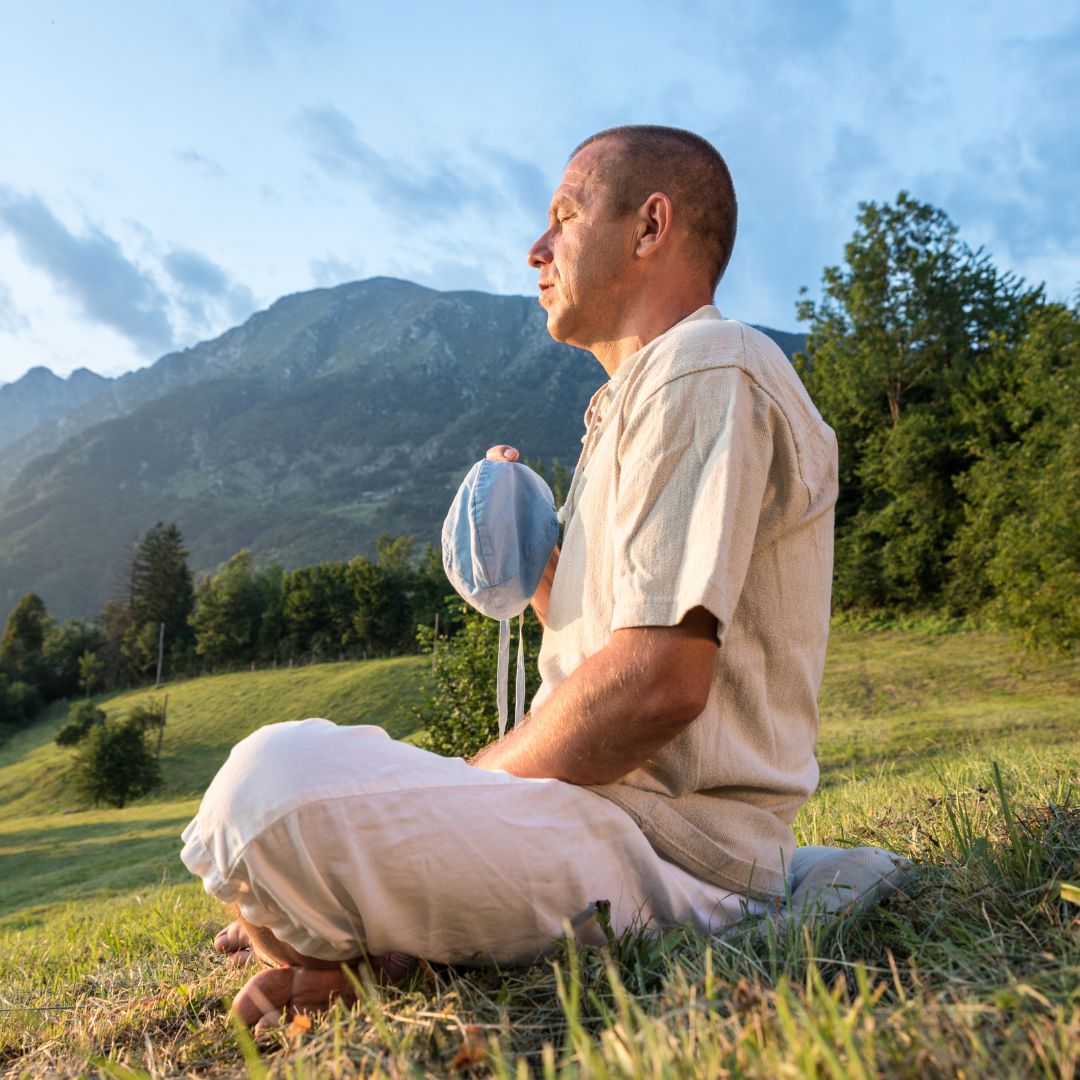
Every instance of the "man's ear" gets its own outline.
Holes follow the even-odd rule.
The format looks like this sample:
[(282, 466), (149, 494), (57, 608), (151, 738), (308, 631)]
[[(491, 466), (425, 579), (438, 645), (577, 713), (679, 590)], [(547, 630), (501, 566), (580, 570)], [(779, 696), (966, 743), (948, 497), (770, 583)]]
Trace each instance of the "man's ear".
[(673, 209), (671, 199), (663, 192), (654, 192), (643, 202), (638, 212), (637, 229), (638, 236), (635, 253), (638, 257), (649, 257), (670, 240), (673, 226)]

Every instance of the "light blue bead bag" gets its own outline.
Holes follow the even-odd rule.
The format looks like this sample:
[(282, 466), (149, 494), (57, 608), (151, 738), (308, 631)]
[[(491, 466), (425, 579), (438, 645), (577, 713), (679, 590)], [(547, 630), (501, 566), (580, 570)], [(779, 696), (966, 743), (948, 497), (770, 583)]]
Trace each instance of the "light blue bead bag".
[(459, 488), (442, 527), (443, 568), (456, 591), (477, 610), (500, 621), (497, 691), (500, 739), (505, 733), (508, 713), (507, 692), (511, 618), (519, 616), (515, 705), (515, 724), (520, 723), (524, 713), (525, 684), (523, 632), (523, 613), (539, 584), (558, 537), (559, 526), (552, 492), (544, 480), (526, 465), (516, 462), (482, 460), (474, 465)]

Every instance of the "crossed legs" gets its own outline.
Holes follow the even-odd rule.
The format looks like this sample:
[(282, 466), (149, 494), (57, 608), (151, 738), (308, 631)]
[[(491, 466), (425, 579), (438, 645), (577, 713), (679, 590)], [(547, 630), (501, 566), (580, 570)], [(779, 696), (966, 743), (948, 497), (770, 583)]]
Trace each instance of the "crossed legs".
[(246, 1024), (265, 1024), (293, 1011), (316, 1010), (337, 997), (350, 1001), (356, 990), (341, 965), (394, 981), (407, 973), (412, 955), (436, 962), (530, 962), (550, 951), (567, 924), (583, 943), (604, 944), (604, 933), (595, 916), (595, 901), (608, 900), (615, 933), (637, 923), (690, 922), (705, 931), (735, 922), (746, 910), (747, 900), (696, 878), (656, 854), (628, 814), (593, 792), (553, 780), (528, 780), (478, 769), (392, 740), (380, 729), (308, 721), (264, 727), (238, 745), (208, 790), (198, 815), (185, 832), (184, 861), (218, 899), (237, 904), (241, 918), (219, 934), (214, 947), (238, 957), (246, 947), (271, 966), (252, 977), (233, 1005)]

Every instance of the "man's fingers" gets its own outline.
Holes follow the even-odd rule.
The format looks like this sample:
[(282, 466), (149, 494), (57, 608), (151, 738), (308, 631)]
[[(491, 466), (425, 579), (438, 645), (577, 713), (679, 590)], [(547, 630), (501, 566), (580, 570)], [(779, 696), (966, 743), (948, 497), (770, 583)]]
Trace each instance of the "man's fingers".
[(486, 456), (486, 460), (491, 461), (508, 461), (513, 462), (518, 460), (520, 456), (519, 451), (512, 446), (504, 444), (499, 444), (488, 449)]

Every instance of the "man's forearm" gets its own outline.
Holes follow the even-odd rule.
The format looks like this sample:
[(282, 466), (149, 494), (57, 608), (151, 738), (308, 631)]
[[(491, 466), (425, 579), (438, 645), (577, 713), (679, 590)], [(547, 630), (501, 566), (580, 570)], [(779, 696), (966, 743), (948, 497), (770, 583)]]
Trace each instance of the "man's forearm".
[(680, 733), (705, 708), (715, 657), (715, 621), (706, 614), (688, 627), (635, 629), (616, 632), (607, 646), (579, 666), (523, 725), (472, 759), (479, 768), (507, 771), (522, 777), (555, 778), (580, 785), (610, 782), (643, 764), (649, 756)]

